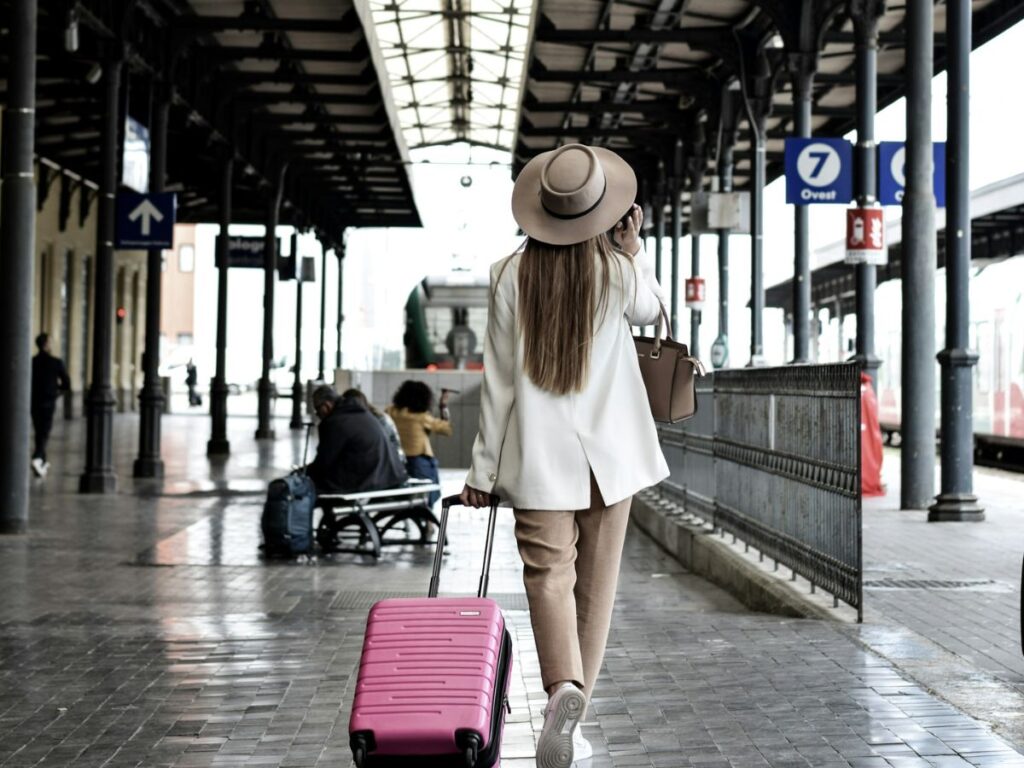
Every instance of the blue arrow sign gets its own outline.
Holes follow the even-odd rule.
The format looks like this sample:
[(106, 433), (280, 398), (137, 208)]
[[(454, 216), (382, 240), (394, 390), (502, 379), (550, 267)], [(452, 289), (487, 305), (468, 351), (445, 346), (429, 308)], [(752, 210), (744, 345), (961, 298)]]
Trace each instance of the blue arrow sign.
[(173, 233), (176, 211), (176, 197), (174, 193), (156, 193), (142, 194), (121, 191), (117, 194), (116, 205), (116, 230), (115, 247), (121, 249), (169, 248), (173, 246)]
[(851, 142), (838, 138), (786, 138), (785, 143), (785, 169), (787, 193), (786, 203), (804, 205), (820, 203), (833, 204), (846, 204), (853, 198), (853, 155)]
[[(905, 184), (905, 142), (880, 142), (878, 146), (879, 180), (879, 202), (883, 205), (898, 205), (902, 203)], [(934, 193), (938, 207), (945, 207), (945, 162), (946, 146), (945, 142), (934, 142), (933, 147), (934, 175)]]

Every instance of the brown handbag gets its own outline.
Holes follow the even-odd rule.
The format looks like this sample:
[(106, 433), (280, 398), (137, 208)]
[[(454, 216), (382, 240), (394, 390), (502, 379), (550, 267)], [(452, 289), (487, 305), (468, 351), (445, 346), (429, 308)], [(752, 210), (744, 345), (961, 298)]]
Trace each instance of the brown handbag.
[[(695, 374), (705, 375), (705, 369), (700, 360), (689, 355), (687, 346), (672, 339), (666, 310), (663, 305), (655, 338), (634, 335), (639, 364), (654, 420), (663, 423), (675, 423), (691, 417), (696, 413), (697, 407), (695, 384)], [(661, 338), (662, 321), (666, 330), (666, 338)]]

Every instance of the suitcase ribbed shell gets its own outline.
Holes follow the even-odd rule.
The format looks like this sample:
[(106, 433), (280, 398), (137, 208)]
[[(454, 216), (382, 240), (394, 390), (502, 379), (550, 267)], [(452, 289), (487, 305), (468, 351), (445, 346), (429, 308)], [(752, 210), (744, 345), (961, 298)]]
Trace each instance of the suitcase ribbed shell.
[(382, 600), (370, 610), (350, 723), (350, 733), (372, 732), (376, 755), (457, 755), (456, 731), (471, 730), (482, 736), (481, 752), (490, 744), (493, 717), (501, 716), (508, 676), (502, 681), (497, 681), (505, 632), (504, 620), (497, 603), (485, 598), (417, 598)]

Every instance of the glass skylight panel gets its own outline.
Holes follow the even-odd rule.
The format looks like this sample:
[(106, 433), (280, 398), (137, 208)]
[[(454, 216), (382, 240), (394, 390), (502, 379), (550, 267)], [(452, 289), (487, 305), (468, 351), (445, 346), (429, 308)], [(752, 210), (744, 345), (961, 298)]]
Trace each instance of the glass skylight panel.
[(533, 0), (502, 2), (493, 0), (375, 0), (369, 2), (406, 144), (411, 148), (461, 141), (508, 149), (512, 140)]

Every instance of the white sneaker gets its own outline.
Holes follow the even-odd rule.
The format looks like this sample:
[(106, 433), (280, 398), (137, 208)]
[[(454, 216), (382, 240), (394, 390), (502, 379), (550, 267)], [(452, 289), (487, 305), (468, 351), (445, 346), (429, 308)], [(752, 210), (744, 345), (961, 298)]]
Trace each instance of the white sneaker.
[(586, 700), (582, 691), (571, 683), (565, 683), (551, 696), (545, 709), (545, 718), (537, 749), (537, 768), (570, 768), (574, 760), (575, 734), (579, 720), (585, 708)]
[(50, 468), (50, 464), (48, 461), (44, 461), (42, 467), (42, 475), (43, 479), (47, 475)]
[(577, 727), (573, 734), (573, 746), (574, 752), (573, 765), (577, 765), (593, 756), (593, 748), (590, 742), (583, 736), (581, 728)]
[(31, 460), (31, 469), (36, 476), (41, 478), (46, 476), (46, 467), (44, 461), (40, 458), (36, 457)]

